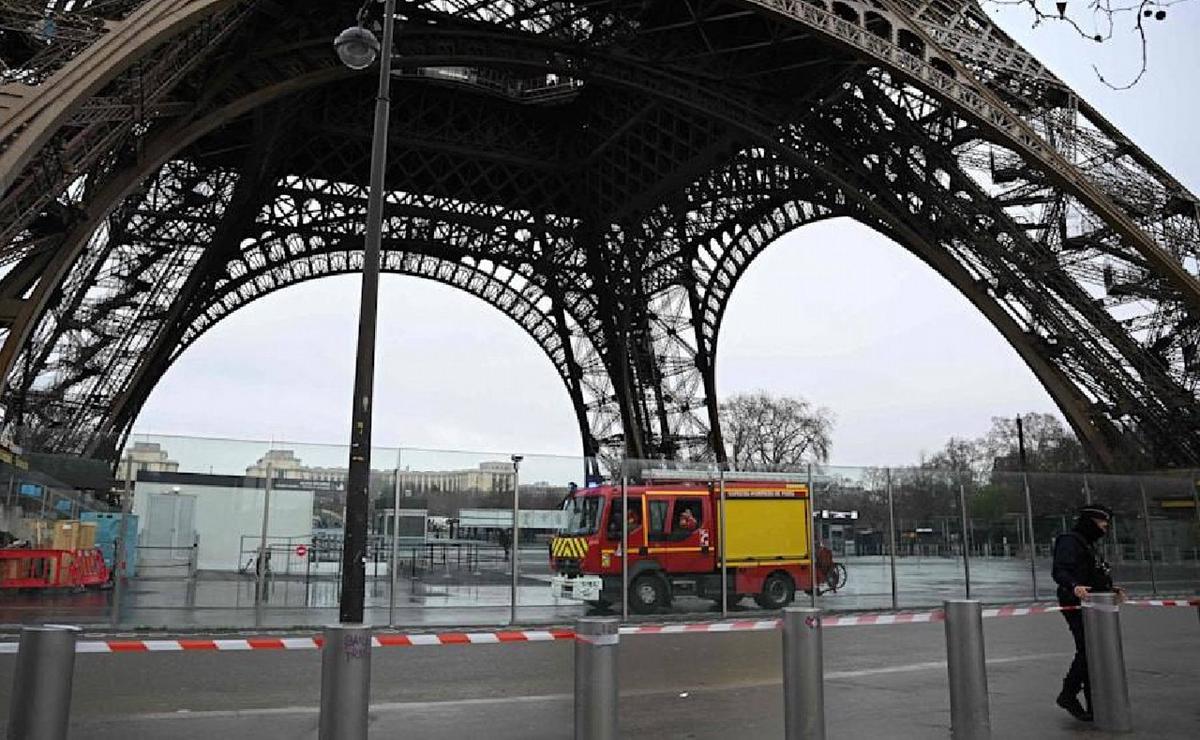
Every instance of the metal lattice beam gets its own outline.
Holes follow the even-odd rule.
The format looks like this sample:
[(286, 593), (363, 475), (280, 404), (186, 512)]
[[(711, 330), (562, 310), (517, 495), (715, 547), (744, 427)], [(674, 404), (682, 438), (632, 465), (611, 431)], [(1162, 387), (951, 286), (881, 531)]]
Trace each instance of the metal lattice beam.
[[(973, 1), (694, 0), (681, 3), (440, 0), (408, 3), (399, 39), (385, 225), (385, 270), (439, 281), (478, 296), (520, 324), (552, 361), (570, 394), (587, 456), (721, 457), (714, 362), (724, 311), (747, 266), (780, 236), (813, 220), (849, 216), (890, 237), (938, 271), (998, 328), (1050, 392), (1100, 467), (1200, 465), (1200, 211), (1195, 197), (992, 23)], [(351, 18), (355, 3), (292, 3), (284, 14), (272, 3), (173, 0), (168, 3), (80, 3), (56, 17), (64, 31), (39, 42), (16, 4), (0, 22), (25, 28), (25, 46), (4, 58), (8, 116), (0, 126), (0, 327), (8, 329), (0, 354), (5, 428), (39, 447), (112, 455), (157, 380), (205, 330), (263, 295), (306, 280), (359, 269), (369, 137), (363, 107), (370, 85), (336, 65), (328, 44), (331, 4)]]

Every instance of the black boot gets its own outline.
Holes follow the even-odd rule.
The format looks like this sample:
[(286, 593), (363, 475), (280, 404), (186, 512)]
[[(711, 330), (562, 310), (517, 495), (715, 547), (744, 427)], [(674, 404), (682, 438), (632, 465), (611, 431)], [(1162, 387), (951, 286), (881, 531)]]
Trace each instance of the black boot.
[(1070, 713), (1072, 716), (1081, 721), (1093, 721), (1093, 714), (1083, 706), (1076, 695), (1064, 686), (1063, 690), (1059, 694), (1056, 699), (1056, 704)]

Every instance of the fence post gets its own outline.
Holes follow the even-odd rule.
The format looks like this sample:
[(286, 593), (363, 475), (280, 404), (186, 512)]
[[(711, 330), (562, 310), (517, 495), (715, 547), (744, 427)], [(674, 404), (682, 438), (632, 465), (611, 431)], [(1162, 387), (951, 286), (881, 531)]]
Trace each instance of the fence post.
[(1148, 505), (1144, 484), (1139, 478), (1139, 489), (1141, 500), (1144, 525), (1146, 537), (1149, 572), (1152, 588), (1152, 594), (1158, 596), (1156, 573), (1154, 562), (1154, 548), (1149, 516)]
[(721, 589), (721, 604), (720, 608), (722, 619), (727, 615), (729, 606), (728, 575), (726, 552), (726, 532), (725, 528), (726, 506), (725, 471), (723, 467), (719, 472), (718, 531), (720, 567)]
[[(400, 478), (400, 469), (396, 468), (393, 495), (391, 555), (391, 561), (389, 565), (390, 587), (389, 596), (388, 627), (395, 627), (395, 607), (398, 582), (399, 536)], [(387, 530), (385, 518), (385, 535)]]
[[(1193, 478), (1191, 488), (1193, 503), (1193, 510), (1197, 532), (1200, 532), (1200, 479)], [(1200, 565), (1200, 551), (1193, 547), (1193, 559)], [(1197, 609), (1198, 613), (1200, 613), (1200, 608)]]
[(368, 625), (341, 624), (325, 626), (322, 659), (319, 735), (319, 740), (367, 740), (368, 708), (370, 688), (370, 664), (372, 641), (371, 629)]
[(1028, 532), (1029, 556), (1030, 561), (1032, 592), (1033, 600), (1037, 601), (1039, 597), (1038, 593), (1036, 563), (1036, 538), (1034, 532), (1034, 524), (1028, 473), (1022, 473)]
[(783, 633), (783, 682), (785, 713), (785, 740), (823, 740), (825, 736), (821, 610), (805, 607), (785, 607), (782, 611)]
[(889, 537), (888, 541), (891, 585), (892, 609), (898, 610), (898, 595), (896, 569), (896, 527), (894, 511), (893, 488), (890, 467), (886, 471), (886, 488), (888, 503), (889, 529)]
[(623, 474), (621, 481), (622, 538), (621, 543), (621, 616), (622, 620), (629, 620), (629, 603), (628, 599), (629, 579), (628, 565), (629, 559), (629, 522), (628, 499), (628, 476)]
[(616, 740), (618, 733), (618, 711), (617, 669), (619, 638), (619, 621), (614, 617), (584, 617), (576, 621), (574, 696), (574, 740)]
[(124, 485), (121, 500), (121, 511), (117, 534), (113, 544), (113, 591), (111, 611), (111, 625), (115, 628), (119, 625), (124, 581), (127, 571), (126, 557), (127, 553), (128, 523), (132, 510), (132, 498), (133, 460), (129, 458), (126, 465)]
[(256, 569), (256, 582), (255, 605), (260, 606), (265, 599), (266, 589), (266, 560), (269, 517), (269, 512), (272, 478), (272, 471), (269, 463), (265, 467), (264, 496), (264, 505), (261, 526), (261, 533), (257, 556)]
[(963, 550), (964, 580), (965, 582), (965, 599), (971, 599), (971, 585), (969, 555), (969, 547), (970, 543), (967, 508), (964, 486), (960, 477), (959, 486), (959, 495), (961, 527), (961, 535)]
[(976, 600), (948, 600), (944, 603), (948, 677), (950, 692), (952, 738), (956, 740), (987, 740), (990, 736), (990, 722), (981, 603)]
[(66, 740), (69, 726), (76, 638), (80, 628), (58, 625), (24, 627), (21, 632), (13, 680), (7, 736), (10, 740)]
[(199, 536), (197, 532), (193, 537), (193, 543), (191, 549), (189, 560), (189, 575), (190, 579), (195, 580), (198, 576), (198, 544)]
[(817, 577), (817, 556), (818, 552), (817, 529), (815, 521), (816, 511), (816, 504), (813, 477), (813, 466), (810, 462), (807, 467), (807, 491), (809, 506), (808, 534), (809, 542), (809, 565), (810, 591), (810, 603), (812, 608), (816, 609), (818, 592)]
[(1132, 732), (1132, 716), (1126, 676), (1116, 594), (1110, 593), (1093, 593), (1088, 600), (1083, 602), (1083, 617), (1089, 680), (1094, 718), (1097, 728), (1111, 732)]

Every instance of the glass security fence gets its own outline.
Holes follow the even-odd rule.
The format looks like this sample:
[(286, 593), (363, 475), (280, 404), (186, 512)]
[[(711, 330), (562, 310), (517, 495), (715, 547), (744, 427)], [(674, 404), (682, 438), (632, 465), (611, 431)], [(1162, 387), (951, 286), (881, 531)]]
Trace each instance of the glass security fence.
[[(129, 547), (123, 579), (115, 579), (89, 597), (90, 611), (73, 613), (76, 621), (152, 627), (311, 626), (338, 621), (347, 574), (343, 560), (348, 449), (338, 446), (142, 435), (131, 440), (117, 471), (116, 500), (126, 508), (124, 540)], [(563, 499), (585, 470), (579, 458), (454, 451), (378, 448), (372, 451), (366, 514), (364, 618), (373, 624), (502, 624), (512, 619), (514, 596), (522, 619), (550, 621), (582, 611), (575, 603), (560, 603), (550, 596), (548, 544), (560, 527)], [(513, 526), (514, 491), (520, 483), (516, 532)], [(61, 594), (68, 610), (86, 600)], [(34, 600), (44, 604), (50, 595), (40, 593)], [(121, 533), (109, 532), (108, 541), (121, 539)]]
[[(921, 608), (969, 595), (996, 604), (1055, 598), (1050, 568), (1054, 538), (1074, 525), (1076, 509), (1086, 501), (1104, 502), (1115, 511), (1113, 526), (1101, 545), (1118, 581), (1135, 594), (1192, 594), (1200, 585), (1200, 532), (1194, 477), (955, 471), (921, 468), (770, 466), (723, 472), (715, 464), (627, 460), (589, 461), (567, 456), (384, 448), (373, 450), (366, 516), (364, 614), (370, 624), (414, 626), (566, 622), (583, 614), (618, 614), (633, 620), (760, 613), (788, 602), (813, 603), (828, 611)], [(343, 559), (348, 449), (341, 446), (139, 435), (129, 440), (109, 492), (79, 491), (0, 461), (6, 552), (29, 547), (30, 526), (52, 547), (54, 524), (88, 523), (93, 542), (72, 541), (65, 560), (44, 563), (38, 573), (87, 580), (80, 551), (95, 546), (108, 573), (124, 564), (125, 577), (49, 588), (17, 584), (16, 555), (6, 555), (0, 618), (4, 623), (63, 621), (130, 628), (310, 627), (337, 621), (347, 576)]]
[(84, 470), (73, 482), (61, 479), (65, 472), (60, 460), (3, 449), (0, 453), (0, 624), (59, 621), (81, 614), (102, 617), (107, 609), (107, 596), (102, 590), (109, 580), (105, 561), (111, 561), (112, 551), (99, 537), (112, 518), (112, 504), (103, 486), (97, 487)]
[[(1192, 477), (1130, 477), (1071, 474), (952, 471), (923, 468), (851, 468), (823, 465), (787, 469), (719, 472), (711, 465), (628, 460), (617, 472), (625, 476), (626, 488), (622, 493), (619, 482), (576, 494), (572, 521), (552, 561), (556, 579), (574, 580), (575, 597), (597, 613), (623, 612), (632, 618), (720, 612), (723, 594), (726, 612), (762, 609), (771, 574), (787, 578), (790, 598), (831, 610), (931, 607), (949, 598), (977, 598), (993, 604), (1055, 599), (1051, 567), (1054, 538), (1074, 527), (1080, 505), (1106, 497), (1115, 512), (1113, 532), (1097, 546), (1113, 560), (1116, 579), (1133, 594), (1192, 594), (1197, 588), (1195, 486)], [(790, 567), (787, 535), (773, 529), (785, 520), (794, 531), (809, 526), (782, 513), (762, 518), (722, 508), (719, 492), (723, 483), (728, 497), (747, 495), (735, 487), (757, 488), (760, 496), (785, 496), (789, 487), (809, 492), (814, 562), (808, 560), (808, 539), (802, 539), (797, 570)], [(711, 510), (710, 550), (680, 530), (679, 512), (708, 497), (695, 516), (702, 530)], [(739, 548), (738, 537), (759, 537), (760, 552), (722, 552), (722, 542)]]

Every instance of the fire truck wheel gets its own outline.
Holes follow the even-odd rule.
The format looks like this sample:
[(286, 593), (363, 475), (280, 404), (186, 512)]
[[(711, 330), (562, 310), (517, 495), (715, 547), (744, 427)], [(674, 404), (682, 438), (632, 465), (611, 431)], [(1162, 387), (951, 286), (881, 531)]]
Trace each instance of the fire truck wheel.
[(660, 607), (668, 606), (669, 598), (665, 582), (659, 576), (649, 573), (645, 573), (635, 578), (631, 584), (630, 607), (635, 613), (644, 614), (652, 613)]
[(755, 596), (755, 601), (761, 608), (773, 610), (783, 608), (793, 601), (795, 593), (795, 586), (791, 578), (785, 573), (777, 571), (771, 574), (765, 579), (762, 592)]

